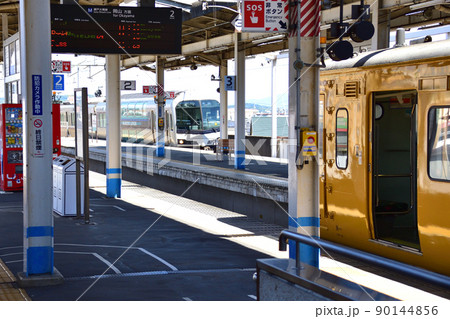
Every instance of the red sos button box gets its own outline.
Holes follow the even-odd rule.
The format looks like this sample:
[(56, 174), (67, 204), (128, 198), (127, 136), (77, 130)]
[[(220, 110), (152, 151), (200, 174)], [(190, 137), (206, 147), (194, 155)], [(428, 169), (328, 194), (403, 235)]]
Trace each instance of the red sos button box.
[(244, 17), (243, 21), (244, 23), (243, 28), (265, 28), (265, 0), (253, 0), (247, 1), (243, 0), (243, 13)]

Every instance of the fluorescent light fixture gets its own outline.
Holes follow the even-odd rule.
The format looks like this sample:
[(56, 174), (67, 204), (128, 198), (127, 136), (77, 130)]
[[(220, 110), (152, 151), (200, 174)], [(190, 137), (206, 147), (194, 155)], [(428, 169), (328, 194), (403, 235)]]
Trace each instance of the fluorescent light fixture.
[(450, 2), (447, 0), (434, 0), (432, 1), (428, 1), (417, 4), (411, 5), (408, 7), (412, 10), (422, 9), (425, 8), (433, 6), (446, 4), (450, 4)]
[(208, 53), (213, 52), (220, 51), (224, 50), (228, 48), (227, 46), (222, 46), (220, 47), (210, 48), (203, 51), (203, 53)]
[(279, 35), (276, 35), (265, 38), (253, 40), (252, 42), (253, 44), (257, 44), (267, 42), (276, 41), (274, 40), (279, 40), (285, 37), (284, 33)]
[(170, 57), (168, 57), (167, 56), (166, 61), (171, 61), (180, 60), (186, 58), (183, 56), (174, 56)]

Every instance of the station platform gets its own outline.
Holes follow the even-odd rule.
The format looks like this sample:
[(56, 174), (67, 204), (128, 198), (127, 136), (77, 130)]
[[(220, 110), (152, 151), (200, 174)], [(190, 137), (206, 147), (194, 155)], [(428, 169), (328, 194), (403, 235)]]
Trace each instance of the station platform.
[[(284, 159), (276, 159), (254, 155), (246, 155), (245, 169), (241, 170), (234, 169), (234, 155), (225, 155), (222, 159), (214, 152), (195, 148), (165, 147), (165, 157), (156, 157), (156, 147), (153, 145), (122, 143), (122, 175), (124, 180), (128, 180), (157, 189), (175, 194), (180, 194), (195, 181), (194, 190), (185, 196), (191, 199), (246, 215), (267, 223), (275, 224), (288, 228), (288, 162)], [(100, 173), (106, 174), (106, 141), (89, 139), (90, 169)], [(62, 138), (62, 153), (70, 156), (74, 155), (75, 143), (74, 138)]]
[[(14, 292), (25, 300), (42, 301), (97, 301), (252, 301), (256, 299), (256, 284), (253, 279), (257, 259), (274, 258), (287, 259), (287, 252), (278, 251), (278, 236), (284, 227), (262, 222), (257, 219), (147, 187), (124, 180), (122, 199), (106, 198), (106, 176), (90, 171), (90, 225), (73, 217), (62, 217), (55, 214), (54, 223), (55, 227), (54, 250), (55, 266), (65, 279), (63, 285), (19, 289), (15, 283), (13, 275), (22, 271), (23, 257), (22, 216), (22, 193), (1, 193), (0, 198), (3, 205), (0, 209), (0, 261), (9, 276), (0, 276), (0, 286), (10, 284)], [(321, 270), (341, 276), (345, 276), (351, 280), (401, 300), (427, 302), (440, 302), (446, 299), (400, 283), (369, 273), (327, 257), (321, 257)], [(8, 298), (0, 295), (1, 300)]]

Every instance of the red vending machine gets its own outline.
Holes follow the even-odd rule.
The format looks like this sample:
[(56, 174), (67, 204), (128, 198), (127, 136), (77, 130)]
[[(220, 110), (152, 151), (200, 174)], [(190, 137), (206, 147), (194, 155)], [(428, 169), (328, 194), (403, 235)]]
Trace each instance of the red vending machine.
[[(0, 160), (1, 164), (0, 189), (4, 191), (21, 191), (23, 188), (23, 141), (22, 137), (23, 131), (22, 104), (0, 104)], [(53, 159), (62, 154), (61, 153), (60, 112), (60, 104), (52, 104), (53, 140)]]
[(2, 104), (0, 108), (0, 155), (1, 167), (0, 188), (5, 191), (20, 191), (23, 187), (23, 157), (22, 120), (22, 104)]
[(52, 107), (52, 119), (53, 141), (53, 159), (61, 155), (61, 132), (60, 111), (60, 104), (53, 104)]

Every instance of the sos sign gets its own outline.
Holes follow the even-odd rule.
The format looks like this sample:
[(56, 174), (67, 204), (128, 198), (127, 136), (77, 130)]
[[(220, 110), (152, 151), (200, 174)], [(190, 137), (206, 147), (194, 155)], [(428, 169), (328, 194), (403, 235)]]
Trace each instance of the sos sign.
[(243, 28), (260, 28), (264, 29), (265, 25), (265, 0), (247, 0), (249, 1), (244, 0), (242, 6), (243, 4)]

